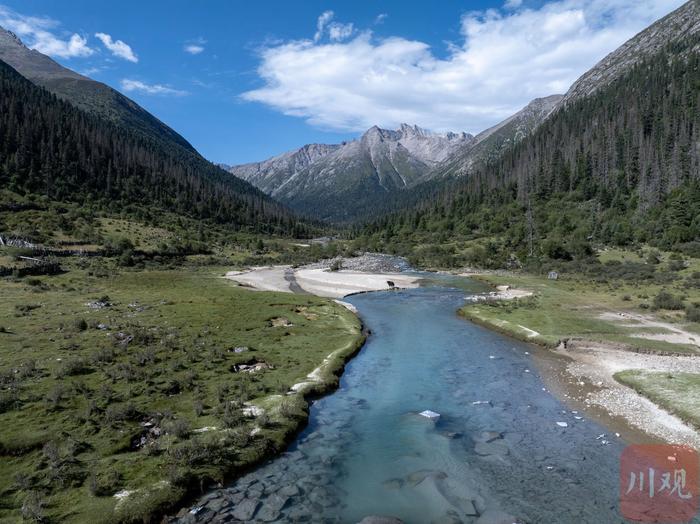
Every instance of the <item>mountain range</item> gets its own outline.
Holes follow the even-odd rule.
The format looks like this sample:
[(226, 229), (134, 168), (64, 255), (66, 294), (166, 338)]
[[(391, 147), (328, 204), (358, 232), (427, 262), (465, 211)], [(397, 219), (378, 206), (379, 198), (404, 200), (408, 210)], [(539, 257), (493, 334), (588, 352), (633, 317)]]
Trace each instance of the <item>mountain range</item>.
[[(700, 28), (700, 3), (692, 0), (640, 33), (582, 76), (531, 133), (490, 161), (470, 165), (468, 176), (452, 177), (405, 205), (365, 226), (359, 244), (383, 251), (405, 254), (421, 265), (456, 266), (472, 265), (496, 267), (517, 266), (525, 261), (581, 259), (591, 255), (594, 245), (636, 246), (646, 244), (696, 257), (700, 256)], [(455, 245), (477, 239), (487, 242), (486, 247), (461, 251)], [(408, 192), (417, 192), (421, 185)]]
[(465, 175), (477, 163), (496, 158), (506, 149), (523, 139), (545, 119), (561, 99), (563, 95), (552, 95), (532, 102), (511, 117), (476, 136), (466, 133), (434, 133), (414, 125), (402, 124), (396, 131), (373, 126), (358, 139), (336, 145), (308, 144), (297, 150), (284, 153), (264, 161), (235, 166), (222, 166), (232, 174), (249, 182), (293, 209), (320, 219), (338, 222), (348, 222), (367, 218), (369, 212), (375, 213), (377, 204), (387, 197), (437, 179)]

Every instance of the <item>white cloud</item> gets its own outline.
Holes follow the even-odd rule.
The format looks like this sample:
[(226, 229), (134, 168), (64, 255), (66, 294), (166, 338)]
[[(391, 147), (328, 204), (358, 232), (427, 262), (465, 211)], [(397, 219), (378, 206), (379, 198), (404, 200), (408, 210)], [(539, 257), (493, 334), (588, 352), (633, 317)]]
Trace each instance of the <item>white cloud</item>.
[(16, 33), (28, 47), (48, 55), (61, 58), (87, 57), (93, 54), (94, 50), (87, 45), (87, 39), (76, 33), (69, 36), (60, 37), (53, 33), (60, 24), (51, 18), (24, 16), (5, 6), (0, 5), (0, 26)]
[[(450, 46), (447, 57), (437, 57), (426, 43), (399, 37), (377, 39), (370, 31), (359, 32), (352, 39), (340, 42), (329, 33), (334, 14), (328, 10), (319, 17), (314, 38), (275, 43), (261, 50), (261, 62), (257, 71), (264, 85), (241, 95), (244, 100), (263, 103), (285, 114), (303, 118), (313, 125), (329, 129), (360, 131), (374, 125), (395, 126), (402, 122), (416, 123), (435, 130), (462, 130), (478, 132), (514, 113), (534, 98), (565, 92), (574, 80), (607, 54), (655, 20), (682, 4), (684, 0), (555, 0), (536, 9), (521, 7), (517, 11), (495, 10), (465, 14), (461, 21), (461, 41)], [(321, 41), (327, 31), (331, 42)]]
[(388, 14), (386, 13), (382, 13), (378, 15), (377, 16), (374, 21), (375, 24), (381, 24), (388, 18)]
[(340, 41), (348, 38), (354, 33), (354, 25), (351, 23), (345, 23), (345, 24), (333, 21), (334, 17), (334, 12), (329, 10), (322, 13), (317, 20), (317, 30), (314, 36), (314, 42), (320, 41), (327, 32), (330, 41)]
[(333, 19), (334, 15), (333, 11), (328, 10), (324, 12), (318, 17), (317, 22), (317, 30), (314, 36), (314, 41), (316, 42), (320, 40), (323, 35), (326, 25)]
[(352, 23), (343, 24), (334, 22), (328, 25), (328, 29), (329, 37), (331, 41), (339, 41), (344, 40), (348, 38), (352, 35), (354, 31), (354, 27)]
[(196, 44), (188, 44), (184, 46), (185, 53), (186, 52), (190, 54), (195, 55), (199, 54), (203, 52), (205, 48), (203, 46)]
[(203, 38), (198, 36), (198, 38), (187, 40), (183, 48), (184, 51), (192, 55), (196, 55), (202, 53), (205, 49), (205, 44), (208, 42)]
[(121, 40), (113, 41), (111, 35), (99, 32), (94, 34), (113, 55), (123, 59), (134, 63), (138, 63), (138, 58), (130, 46)]
[(518, 8), (522, 6), (523, 2), (523, 0), (506, 0), (504, 4), (504, 8), (506, 9), (513, 10)]
[(138, 92), (151, 95), (158, 95), (181, 96), (188, 95), (187, 91), (180, 90), (159, 84), (147, 84), (139, 80), (127, 79), (122, 79), (120, 83), (122, 89), (127, 92)]

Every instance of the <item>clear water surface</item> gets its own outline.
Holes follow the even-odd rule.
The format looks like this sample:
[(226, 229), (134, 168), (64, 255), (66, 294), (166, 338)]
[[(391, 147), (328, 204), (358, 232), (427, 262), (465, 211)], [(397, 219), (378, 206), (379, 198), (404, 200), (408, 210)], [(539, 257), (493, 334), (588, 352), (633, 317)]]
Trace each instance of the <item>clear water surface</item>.
[[(289, 522), (357, 522), (370, 515), (394, 516), (407, 523), (511, 523), (624, 523), (618, 512), (618, 460), (624, 444), (616, 438), (596, 439), (607, 430), (566, 407), (546, 390), (528, 353), (529, 347), (459, 318), (455, 312), (464, 302), (465, 294), (485, 291), (478, 283), (434, 276), (429, 286), (414, 290), (361, 294), (346, 299), (357, 307), (364, 322), (372, 333), (360, 354), (348, 364), (338, 391), (313, 403), (308, 427), (285, 453), (224, 489), (211, 493), (197, 503), (203, 508), (189, 520), (239, 520)], [(416, 414), (429, 409), (442, 415), (436, 423)]]

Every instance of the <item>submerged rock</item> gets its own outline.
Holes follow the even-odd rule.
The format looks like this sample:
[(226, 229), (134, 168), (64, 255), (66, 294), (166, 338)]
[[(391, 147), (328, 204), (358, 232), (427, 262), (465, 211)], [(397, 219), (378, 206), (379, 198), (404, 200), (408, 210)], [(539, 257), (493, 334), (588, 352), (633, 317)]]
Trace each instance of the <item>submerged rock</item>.
[(412, 486), (416, 486), (422, 482), (427, 478), (440, 479), (446, 478), (447, 474), (444, 472), (436, 470), (430, 470), (424, 469), (409, 474), (406, 478), (407, 483)]
[(247, 521), (252, 519), (255, 514), (260, 506), (260, 501), (247, 498), (238, 503), (234, 508), (232, 512), (233, 517), (239, 520)]
[(503, 433), (496, 431), (483, 431), (478, 434), (472, 437), (475, 442), (490, 443), (496, 440), (503, 439)]
[(489, 442), (477, 442), (474, 449), (476, 454), (483, 456), (489, 456), (493, 455), (500, 456), (504, 456), (509, 453), (509, 449), (507, 443), (501, 439), (493, 440)]
[(502, 511), (498, 510), (487, 510), (477, 519), (475, 524), (517, 524), (522, 521), (520, 521), (514, 517)]
[(358, 524), (403, 524), (403, 521), (395, 517), (391, 516), (367, 516), (361, 520)]
[(381, 484), (387, 489), (396, 490), (401, 488), (404, 484), (404, 480), (397, 478), (393, 478), (385, 481)]

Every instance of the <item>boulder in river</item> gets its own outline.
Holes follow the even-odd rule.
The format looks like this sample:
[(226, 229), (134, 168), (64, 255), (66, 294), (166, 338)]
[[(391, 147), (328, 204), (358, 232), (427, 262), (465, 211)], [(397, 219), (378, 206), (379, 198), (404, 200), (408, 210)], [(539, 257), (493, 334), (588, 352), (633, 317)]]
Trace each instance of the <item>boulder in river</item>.
[(247, 498), (242, 500), (239, 504), (235, 505), (232, 514), (235, 519), (244, 521), (251, 520), (257, 511), (260, 506), (260, 501), (248, 498)]
[(362, 519), (358, 524), (403, 524), (403, 521), (395, 517), (391, 516), (367, 516)]

